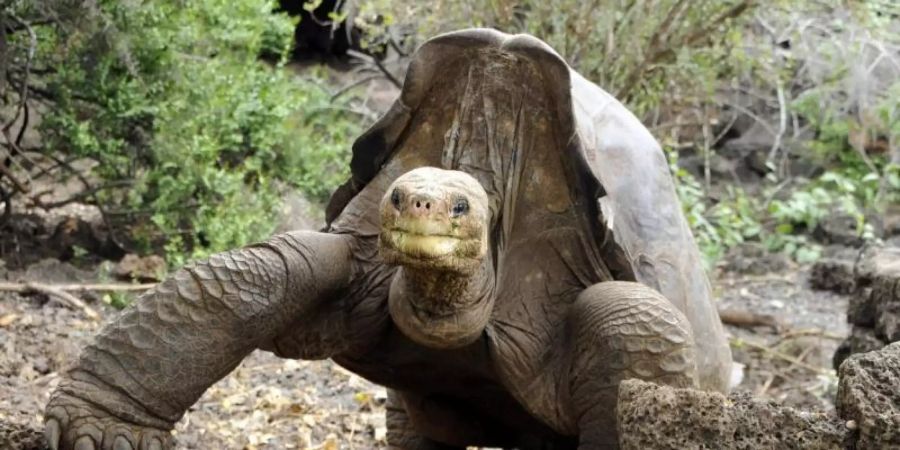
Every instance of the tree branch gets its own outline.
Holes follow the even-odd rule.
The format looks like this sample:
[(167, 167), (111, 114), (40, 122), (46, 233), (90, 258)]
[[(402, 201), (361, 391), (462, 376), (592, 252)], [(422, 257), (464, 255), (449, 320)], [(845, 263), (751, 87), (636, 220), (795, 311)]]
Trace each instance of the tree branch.
[(34, 195), (31, 199), (35, 206), (47, 210), (57, 208), (72, 203), (81, 201), (93, 196), (98, 192), (108, 189), (133, 186), (134, 182), (130, 180), (117, 180), (99, 186), (95, 186), (89, 189), (86, 189), (68, 198), (54, 202), (48, 203), (44, 203), (40, 198), (40, 196), (46, 194), (48, 192), (44, 192), (39, 195)]
[(649, 65), (655, 64), (657, 59), (662, 53), (660, 47), (663, 36), (669, 33), (671, 25), (675, 22), (675, 18), (680, 14), (683, 7), (687, 2), (684, 0), (678, 0), (671, 8), (652, 36), (649, 42), (643, 58), (638, 66), (636, 66), (626, 78), (627, 84), (616, 95), (621, 98), (629, 98), (631, 92), (638, 83)]
[[(29, 35), (29, 46), (26, 55), (21, 89), (19, 95), (19, 103), (14, 116), (2, 129), (5, 134), (19, 118), (24, 110), (26, 117), (17, 139), (20, 139), (28, 122), (27, 115), (28, 114), (26, 104), (28, 97), (28, 79), (30, 75), (30, 68), (37, 45), (37, 38), (35, 33), (29, 24), (24, 21), (13, 14), (8, 14), (12, 20), (17, 22), (25, 28)], [(17, 147), (19, 143), (17, 140)]]
[(13, 285), (9, 283), (2, 283), (12, 289), (3, 289), (3, 290), (19, 292), (25, 295), (36, 293), (45, 295), (75, 309), (80, 309), (86, 316), (92, 320), (99, 320), (100, 316), (96, 311), (77, 297), (56, 286), (45, 285), (40, 283), (30, 282)]
[(357, 51), (352, 50), (348, 50), (346, 54), (375, 66), (388, 80), (398, 88), (402, 88), (402, 82), (393, 75), (378, 59)]

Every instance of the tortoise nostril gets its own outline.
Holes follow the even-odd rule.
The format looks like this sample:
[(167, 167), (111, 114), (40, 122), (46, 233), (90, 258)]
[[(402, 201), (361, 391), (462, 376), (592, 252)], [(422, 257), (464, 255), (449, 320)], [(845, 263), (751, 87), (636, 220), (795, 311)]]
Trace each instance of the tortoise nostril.
[(416, 208), (420, 208), (421, 206), (421, 204), (418, 200), (416, 203)]
[(425, 207), (425, 208), (430, 210), (430, 206), (431, 206), (430, 202), (426, 202)]

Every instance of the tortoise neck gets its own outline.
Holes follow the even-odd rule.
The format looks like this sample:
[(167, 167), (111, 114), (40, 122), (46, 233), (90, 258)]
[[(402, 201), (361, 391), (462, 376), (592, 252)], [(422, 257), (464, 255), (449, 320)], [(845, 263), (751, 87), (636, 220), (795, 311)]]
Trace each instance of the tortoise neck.
[(436, 348), (456, 348), (471, 343), (481, 335), (490, 317), (493, 306), (494, 280), (493, 266), (486, 257), (474, 272), (469, 274), (401, 267), (394, 279), (389, 293), (389, 310), (396, 325), (410, 338), (423, 345)]
[(490, 294), (489, 286), (493, 276), (491, 266), (483, 262), (472, 274), (465, 274), (446, 271), (435, 271), (406, 267), (401, 268), (398, 275), (407, 293), (420, 299), (421, 307), (427, 306), (432, 313), (438, 315), (451, 312), (459, 308), (477, 303)]

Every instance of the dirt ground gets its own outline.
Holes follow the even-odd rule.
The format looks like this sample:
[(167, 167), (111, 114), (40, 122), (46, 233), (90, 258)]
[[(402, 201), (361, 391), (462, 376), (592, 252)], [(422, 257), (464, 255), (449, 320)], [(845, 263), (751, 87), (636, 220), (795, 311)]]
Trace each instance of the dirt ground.
[[(384, 389), (370, 383), (328, 361), (305, 362), (281, 360), (268, 353), (255, 352), (237, 370), (211, 388), (176, 427), (177, 439), (183, 449), (377, 448), (384, 447)], [(777, 326), (729, 327), (736, 360), (744, 369), (734, 375), (743, 379), (736, 388), (786, 404), (811, 409), (830, 410), (837, 381), (831, 368), (831, 357), (841, 338), (848, 333), (845, 317), (847, 298), (834, 293), (810, 290), (807, 281), (809, 269), (786, 261), (738, 254), (714, 275), (713, 285), (723, 308), (773, 320)], [(42, 421), (41, 410), (65, 366), (69, 364), (102, 323), (88, 319), (84, 313), (38, 295), (28, 296), (7, 292), (0, 295), (0, 419), (37, 428)], [(5, 272), (0, 277), (12, 281), (74, 282), (96, 279), (100, 268), (81, 269), (53, 260), (44, 260), (25, 269)], [(118, 312), (97, 297), (85, 299), (109, 321)]]

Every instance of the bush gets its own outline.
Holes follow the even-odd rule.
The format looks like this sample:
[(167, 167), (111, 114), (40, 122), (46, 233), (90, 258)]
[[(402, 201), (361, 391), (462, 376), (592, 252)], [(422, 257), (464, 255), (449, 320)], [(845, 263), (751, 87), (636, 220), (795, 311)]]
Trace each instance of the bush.
[[(838, 209), (857, 218), (861, 235), (872, 235), (864, 220), (867, 212), (898, 200), (897, 166), (900, 162), (900, 98), (897, 17), (887, 6), (873, 1), (850, 4), (833, 0), (775, 1), (763, 4), (755, 1), (610, 0), (586, 1), (566, 0), (439, 1), (420, 3), (385, 0), (362, 2), (355, 22), (369, 31), (371, 45), (382, 45), (390, 36), (404, 35), (410, 47), (438, 33), (471, 26), (491, 27), (510, 33), (528, 32), (546, 41), (582, 74), (622, 100), (649, 127), (669, 153), (680, 199), (709, 266), (731, 247), (748, 240), (763, 242), (773, 251), (783, 251), (804, 262), (816, 258), (819, 251), (805, 236), (827, 212)], [(777, 138), (771, 147), (763, 150), (771, 172), (751, 195), (738, 186), (715, 186), (708, 167), (718, 144), (738, 119), (759, 122)], [(814, 160), (826, 170), (823, 176), (810, 180), (791, 176), (787, 166), (792, 157)], [(678, 167), (675, 148), (692, 150), (705, 160), (701, 181)], [(866, 147), (877, 138), (889, 144), (894, 155), (871, 154)]]
[[(322, 200), (345, 177), (350, 141), (359, 131), (358, 120), (344, 103), (334, 104), (319, 75), (295, 76), (285, 65), (295, 23), (286, 16), (273, 14), (274, 3), (245, 0), (130, 2), (109, 0), (73, 6), (64, 2), (36, 5), (26, 1), (7, 6), (5, 11), (34, 21), (39, 44), (32, 65), (44, 75), (32, 81), (49, 105), (41, 126), (42, 154), (92, 162), (88, 178), (99, 187), (91, 202), (104, 207), (106, 215), (127, 228), (131, 239), (146, 251), (163, 244), (172, 263), (256, 241), (272, 232), (281, 189), (298, 187), (314, 200)], [(12, 37), (25, 40), (23, 32)]]
[[(529, 32), (547, 41), (577, 70), (620, 98), (641, 117), (669, 153), (685, 213), (710, 264), (741, 241), (759, 241), (804, 261), (818, 253), (804, 235), (835, 207), (857, 218), (860, 235), (871, 235), (866, 214), (900, 200), (900, 74), (898, 17), (879, 2), (845, 3), (834, 0), (774, 1), (761, 8), (753, 0), (596, 0), (519, 0), (410, 2), (395, 0), (348, 2), (331, 16), (335, 21), (349, 20), (366, 32), (364, 44), (377, 54), (389, 45), (402, 54), (435, 34), (464, 27), (488, 26), (512, 33)], [(344, 176), (350, 139), (361, 130), (347, 102), (334, 104), (320, 76), (297, 77), (284, 67), (293, 25), (286, 17), (270, 13), (274, 5), (246, 0), (201, 2), (122, 2), (104, 0), (91, 7), (64, 0), (47, 3), (16, 0), (2, 10), (33, 22), (38, 40), (32, 94), (49, 103), (43, 127), (44, 154), (94, 162), (88, 181), (100, 187), (89, 198), (147, 248), (166, 244), (173, 261), (183, 252), (195, 257), (260, 238), (272, 230), (274, 213), (282, 188), (299, 188), (315, 200), (322, 200)], [(710, 163), (722, 138), (738, 120), (759, 122), (776, 137), (770, 149), (761, 149), (771, 173), (750, 193), (710, 178)], [(703, 171), (697, 178), (677, 167), (678, 150), (688, 149), (703, 157)], [(790, 174), (791, 159), (815, 160), (825, 174), (808, 179)], [(8, 39), (17, 53), (14, 63), (21, 69), (29, 35), (19, 27)], [(7, 106), (17, 103), (16, 91), (0, 87), (0, 96)], [(17, 72), (12, 70), (10, 86), (15, 87)]]
[[(429, 2), (413, 2), (382, 0), (370, 0), (362, 3), (357, 20), (372, 36), (383, 36), (387, 27), (404, 29), (409, 47), (439, 33), (476, 26), (495, 28), (508, 33), (530, 33), (543, 39), (583, 75), (619, 98), (640, 116), (661, 105), (707, 98), (714, 88), (714, 81), (731, 69), (725, 60), (739, 40), (740, 24), (755, 2), (748, 0), (602, 0), (592, 1), (570, 0), (440, 0)], [(370, 39), (375, 43), (384, 39)]]

